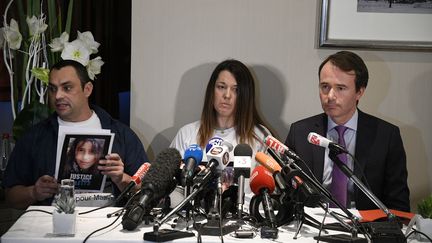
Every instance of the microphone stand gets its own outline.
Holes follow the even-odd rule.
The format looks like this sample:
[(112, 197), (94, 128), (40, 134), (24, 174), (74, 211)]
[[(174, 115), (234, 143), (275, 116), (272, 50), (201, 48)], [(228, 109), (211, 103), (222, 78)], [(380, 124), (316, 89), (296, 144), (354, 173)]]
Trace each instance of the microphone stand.
[[(194, 183), (193, 178), (187, 176), (186, 181), (184, 188), (184, 197), (187, 198), (191, 193), (192, 187)], [(189, 223), (191, 216), (190, 211), (192, 208), (192, 204), (189, 202), (186, 203), (188, 204), (183, 206), (185, 206), (185, 212), (186, 230), (190, 229), (189, 228)], [(201, 189), (200, 190), (201, 192)]]
[[(189, 228), (189, 222), (191, 218), (191, 214), (190, 211), (192, 207), (191, 203), (189, 202), (187, 202), (184, 206), (183, 204), (185, 211), (185, 220), (184, 218), (186, 225), (186, 230), (190, 229)], [(191, 193), (191, 187), (190, 185), (186, 185), (184, 188), (184, 197), (187, 198)]]
[[(387, 222), (374, 222), (368, 223), (364, 233), (369, 233), (372, 242), (379, 242), (383, 240), (390, 242), (406, 242), (406, 239), (400, 228), (397, 218), (371, 191), (355, 176), (351, 169), (350, 169), (337, 157), (341, 152), (337, 150), (330, 149), (329, 156), (333, 161), (350, 180), (352, 180), (355, 185), (381, 210), (385, 213), (389, 221)], [(348, 153), (350, 156), (352, 155)]]
[(197, 194), (201, 192), (204, 188), (214, 177), (214, 173), (210, 169), (200, 174), (197, 174), (193, 181), (195, 186), (195, 189), (174, 208), (160, 220), (155, 220), (153, 228), (153, 232), (148, 232), (144, 233), (144, 240), (160, 242), (193, 236), (195, 235), (191, 232), (173, 231), (168, 231), (160, 232), (159, 230), (162, 224), (164, 224), (169, 218), (180, 210), (188, 203), (195, 198)]
[(242, 175), (240, 175), (238, 179), (238, 187), (237, 204), (237, 217), (238, 219), (242, 219), (243, 212), (244, 198), (244, 190), (243, 190), (245, 182), (245, 177)]
[(279, 158), (275, 160), (283, 162), (282, 167), (288, 167), (291, 165), (298, 170), (302, 177), (306, 178), (310, 182), (316, 187), (327, 200), (332, 202), (346, 214), (349, 219), (353, 222), (352, 226), (346, 223), (338, 216), (330, 211), (325, 207), (321, 203), (320, 205), (326, 212), (330, 212), (330, 215), (334, 217), (338, 222), (352, 234), (352, 238), (357, 238), (358, 230), (360, 225), (359, 218), (349, 211), (345, 206), (341, 205), (338, 201), (334, 199), (331, 193), (320, 183), (315, 178), (310, 176), (299, 166), (298, 166), (296, 162), (301, 162), (306, 165), (305, 161), (298, 157), (299, 156), (294, 156), (291, 161), (294, 161), (290, 163), (285, 163), (288, 159), (284, 153), (283, 155), (285, 159), (281, 159), (272, 149), (268, 149), (269, 153), (274, 157)]
[(225, 235), (238, 229), (240, 227), (236, 224), (226, 225), (222, 225), (222, 220), (223, 222), (221, 206), (222, 202), (221, 197), (222, 199), (222, 188), (220, 175), (218, 175), (217, 178), (218, 189), (213, 202), (213, 207), (209, 211), (207, 215), (207, 223), (203, 224), (199, 229), (201, 234), (203, 235), (218, 236)]
[[(315, 186), (327, 200), (332, 202), (346, 214), (354, 223), (358, 223), (359, 222), (359, 218), (353, 214), (343, 206), (336, 200), (335, 200), (330, 192), (314, 177), (312, 177), (307, 173), (298, 165), (297, 166), (297, 162), (302, 162), (305, 166), (306, 164), (307, 163), (297, 156), (294, 156), (294, 158), (290, 159), (284, 154), (282, 154), (283, 158), (280, 157), (270, 148), (267, 150), (274, 159), (278, 162), (280, 162), (280, 165), (285, 168), (286, 167), (291, 168), (288, 166), (293, 166), (299, 173), (301, 177), (305, 178)], [(289, 160), (292, 162), (284, 162), (287, 161)]]
[(370, 190), (359, 180), (357, 176), (355, 176), (351, 169), (348, 168), (337, 156), (341, 153), (335, 150), (331, 149), (330, 148), (329, 156), (332, 160), (339, 168), (357, 187), (380, 209), (386, 214), (390, 221), (395, 219), (395, 215), (392, 213), (390, 211)]

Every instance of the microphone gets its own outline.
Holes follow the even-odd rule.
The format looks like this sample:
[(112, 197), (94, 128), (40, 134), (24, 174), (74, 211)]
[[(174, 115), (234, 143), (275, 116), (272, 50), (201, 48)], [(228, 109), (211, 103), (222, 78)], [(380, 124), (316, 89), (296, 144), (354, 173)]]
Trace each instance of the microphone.
[(181, 183), (182, 186), (191, 186), (194, 173), (196, 166), (200, 163), (201, 163), (203, 155), (202, 149), (197, 144), (193, 144), (189, 146), (189, 148), (185, 151), (184, 156), (184, 161), (185, 165), (182, 170)]
[(262, 152), (257, 152), (255, 156), (255, 160), (263, 166), (269, 171), (272, 173), (279, 172), (283, 169), (282, 168), (279, 163), (278, 163), (271, 157)]
[[(232, 151), (233, 147), (229, 142), (224, 141), (223, 140), (222, 145), (216, 145), (211, 148), (207, 153), (208, 162), (207, 167), (208, 168), (216, 174), (217, 178), (217, 193), (218, 195), (222, 195), (222, 184), (220, 176), (221, 173), (226, 167), (230, 161), (229, 152)], [(215, 194), (214, 204), (213, 202), (214, 207), (217, 207), (217, 202), (218, 198)]]
[(207, 168), (210, 168), (215, 167), (217, 171), (221, 171), (227, 166), (230, 161), (229, 151), (230, 153), (233, 149), (233, 145), (228, 142), (224, 141), (223, 141), (221, 145), (214, 145), (214, 146), (210, 148), (206, 155), (207, 155), (208, 163)]
[(334, 151), (338, 153), (349, 153), (346, 148), (314, 132), (310, 132), (307, 138), (308, 142), (312, 144), (320, 146), (325, 148), (329, 148), (329, 149)]
[(321, 196), (318, 190), (307, 182), (301, 178), (302, 173), (299, 170), (291, 168), (289, 164), (284, 164), (282, 168), (278, 162), (277, 162), (271, 157), (259, 151), (256, 156), (256, 160), (267, 169), (272, 172), (276, 182), (278, 186), (282, 185), (281, 191), (286, 189), (285, 184), (287, 182), (290, 184), (292, 189), (296, 190), (301, 192), (300, 196), (305, 205), (311, 207), (315, 207), (321, 198)]
[(129, 193), (129, 192), (134, 186), (139, 185), (144, 177), (148, 171), (151, 165), (150, 163), (146, 162), (142, 164), (135, 174), (131, 177), (132, 180), (116, 199), (116, 203), (118, 203), (125, 195)]
[(237, 215), (240, 219), (243, 211), (244, 197), (244, 193), (245, 195), (244, 188), (245, 178), (249, 178), (250, 176), (251, 159), (252, 155), (252, 149), (249, 145), (245, 144), (238, 144), (234, 150), (234, 177), (239, 179), (238, 180), (237, 203)]
[(291, 150), (284, 144), (272, 136), (270, 135), (268, 135), (264, 140), (265, 144), (272, 149), (280, 153), (281, 154), (283, 154), (296, 161), (302, 161), (302, 159), (296, 154)]
[(263, 207), (266, 219), (271, 227), (274, 228), (277, 226), (276, 219), (273, 208), (270, 195), (275, 189), (275, 183), (272, 174), (263, 166), (257, 166), (252, 172), (250, 182), (250, 187), (254, 194), (258, 195), (263, 197)]
[(322, 197), (323, 197), (318, 189), (307, 181), (302, 178), (302, 173), (298, 169), (294, 169), (289, 166), (284, 166), (283, 170), (285, 175), (286, 180), (290, 182), (293, 189), (300, 192), (299, 199), (305, 206), (312, 207), (320, 206), (321, 201)]
[(274, 179), (278, 187), (281, 191), (285, 191), (286, 190), (285, 181), (281, 174), (282, 168), (273, 158), (269, 156), (262, 152), (257, 152), (255, 156), (255, 160), (261, 165), (265, 167), (268, 171), (272, 173)]
[(131, 207), (131, 209), (126, 212), (122, 219), (123, 228), (129, 231), (134, 230), (141, 222), (145, 214), (148, 214), (149, 208), (158, 203), (160, 199), (172, 192), (175, 187), (175, 181), (174, 177), (179, 167), (181, 159), (181, 156), (178, 150), (174, 148), (168, 148), (159, 153), (142, 182), (142, 186), (139, 192), (140, 198), (137, 204)]
[(330, 156), (332, 160), (347, 177), (350, 178), (354, 176), (354, 174), (352, 170), (344, 163), (337, 163), (340, 161), (336, 159), (334, 159), (332, 155), (337, 155), (341, 153), (345, 153), (349, 154), (349, 152), (342, 146), (316, 133), (312, 132), (308, 135), (307, 139), (309, 143), (326, 148), (330, 148), (329, 158)]
[(230, 143), (226, 142), (222, 142), (221, 145), (215, 145), (210, 148), (206, 155), (208, 160), (206, 167), (197, 174), (195, 176), (193, 179), (193, 190), (198, 190), (204, 186), (210, 184), (214, 178), (218, 178), (218, 184), (217, 182), (218, 189), (218, 193), (222, 195), (222, 185), (220, 182), (220, 174), (222, 170), (226, 167), (229, 162), (229, 153), (233, 147)]
[[(200, 228), (201, 234), (206, 235), (219, 235), (228, 233), (233, 231), (238, 228), (234, 225), (227, 226), (223, 226), (220, 224), (222, 218), (223, 212), (218, 210), (218, 206), (222, 207), (222, 202), (218, 199), (222, 197), (222, 190), (221, 173), (227, 166), (230, 161), (229, 153), (233, 148), (232, 144), (225, 141), (220, 142), (221, 138), (217, 138), (212, 141), (217, 141), (208, 151), (206, 155), (208, 160), (205, 170), (201, 171), (196, 176), (194, 179), (194, 188), (199, 188), (195, 190), (195, 191), (202, 187), (204, 183), (208, 183), (216, 177), (217, 183), (217, 192), (214, 196), (211, 207), (208, 211), (207, 216), (207, 222)], [(212, 144), (211, 140), (208, 144)]]

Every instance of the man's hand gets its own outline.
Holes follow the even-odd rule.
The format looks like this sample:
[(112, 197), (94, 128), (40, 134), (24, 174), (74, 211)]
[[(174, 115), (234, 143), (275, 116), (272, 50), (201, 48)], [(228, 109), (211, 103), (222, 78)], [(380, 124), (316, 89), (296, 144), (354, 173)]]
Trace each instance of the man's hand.
[(124, 174), (124, 164), (122, 160), (118, 154), (117, 153), (113, 153), (108, 155), (107, 156), (106, 154), (105, 159), (100, 159), (98, 168), (101, 172), (101, 174), (109, 176), (114, 183), (121, 189), (130, 181), (130, 176)]
[(56, 179), (53, 177), (48, 175), (44, 175), (39, 178), (36, 182), (31, 191), (31, 196), (33, 200), (37, 201), (41, 201), (52, 197), (56, 194), (58, 193), (59, 186)]

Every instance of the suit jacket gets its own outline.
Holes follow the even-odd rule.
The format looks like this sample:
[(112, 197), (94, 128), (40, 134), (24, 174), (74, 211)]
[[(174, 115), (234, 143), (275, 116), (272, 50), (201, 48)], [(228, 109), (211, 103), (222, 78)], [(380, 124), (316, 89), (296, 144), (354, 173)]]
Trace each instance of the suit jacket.
[[(358, 161), (354, 166), (354, 174), (366, 184), (365, 180), (367, 181), (373, 194), (379, 198), (388, 208), (410, 212), (409, 193), (407, 182), (406, 155), (398, 127), (376, 117), (369, 115), (358, 110), (358, 124), (356, 138), (355, 156)], [(325, 148), (311, 144), (307, 141), (307, 137), (310, 132), (315, 132), (326, 137), (328, 119), (326, 114), (323, 113), (318, 115), (301, 120), (292, 124), (288, 135), (285, 144), (299, 155), (307, 164), (317, 179), (322, 183), (325, 151)], [(373, 202), (361, 191), (354, 184), (354, 189), (353, 198), (356, 204), (356, 208), (361, 210), (378, 208)], [(365, 178), (361, 175), (364, 174)]]

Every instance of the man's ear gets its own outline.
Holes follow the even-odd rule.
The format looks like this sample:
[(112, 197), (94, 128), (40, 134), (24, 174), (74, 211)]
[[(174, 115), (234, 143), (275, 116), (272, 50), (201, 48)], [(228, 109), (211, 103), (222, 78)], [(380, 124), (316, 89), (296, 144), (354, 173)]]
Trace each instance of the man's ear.
[(357, 92), (356, 97), (357, 102), (359, 102), (360, 98), (364, 95), (365, 91), (365, 87), (361, 87), (359, 91)]
[(84, 93), (87, 98), (91, 95), (93, 89), (93, 85), (92, 82), (87, 82), (84, 86)]

